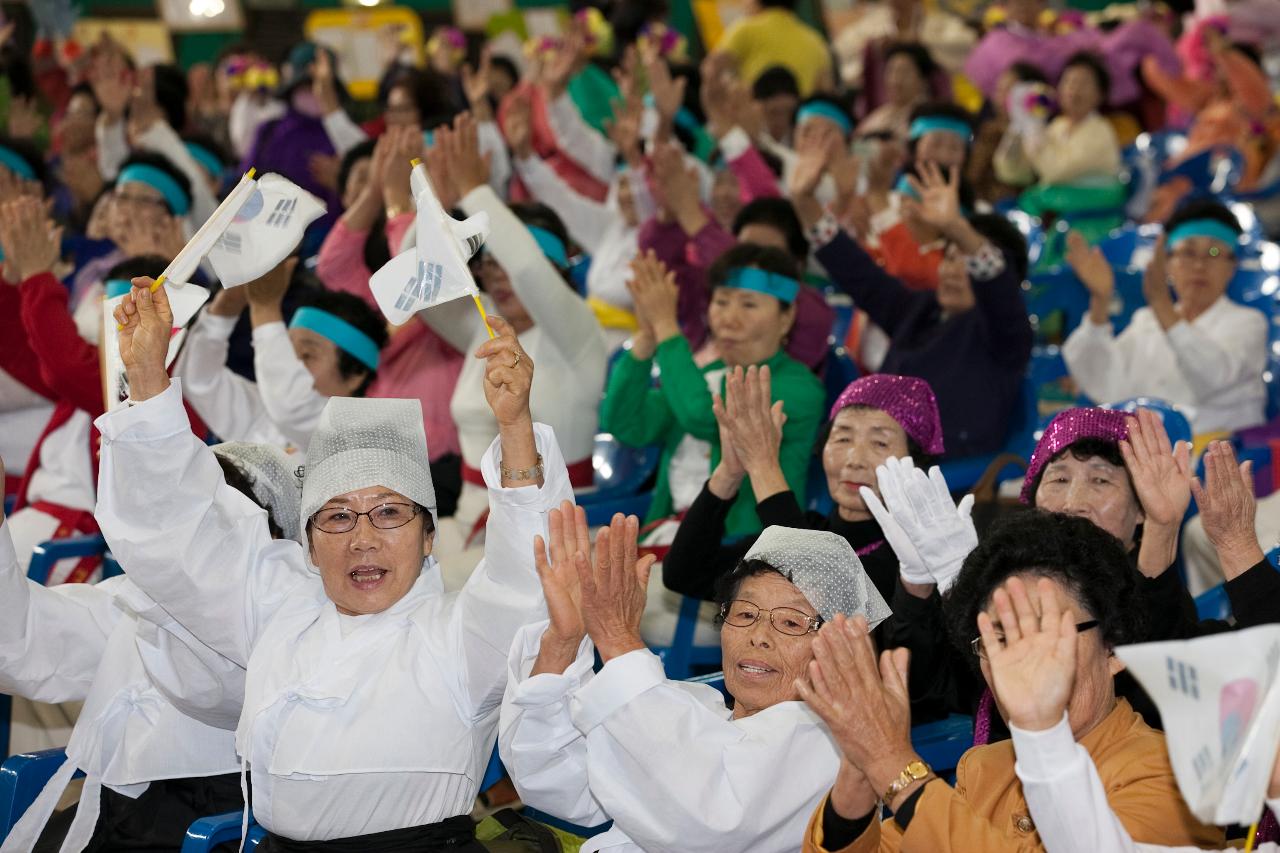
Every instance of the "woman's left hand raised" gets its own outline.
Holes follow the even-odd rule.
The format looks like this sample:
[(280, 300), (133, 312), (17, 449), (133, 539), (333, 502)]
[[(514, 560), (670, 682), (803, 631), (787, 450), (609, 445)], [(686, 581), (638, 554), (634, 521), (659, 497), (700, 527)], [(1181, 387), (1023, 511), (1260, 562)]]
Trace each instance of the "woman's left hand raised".
[(170, 386), (165, 364), (172, 331), (173, 317), (165, 287), (153, 288), (155, 283), (149, 276), (132, 279), (133, 288), (114, 309), (114, 318), (119, 327), (118, 334), (121, 358), (127, 374), (131, 401), (141, 402), (165, 391)]
[(497, 315), (489, 315), (489, 323), (496, 337), (484, 342), (475, 353), (475, 357), (486, 360), (484, 387), (486, 400), (500, 426), (512, 427), (532, 423), (529, 400), (534, 373), (534, 363), (521, 346), (511, 325)]
[(640, 631), (641, 619), (645, 608), (649, 576), (655, 557), (638, 555), (639, 520), (634, 516), (624, 516), (620, 513), (613, 516), (610, 526), (597, 533), (593, 561), (578, 557), (578, 567), (582, 613), (586, 630), (605, 662), (624, 654), (645, 647)]

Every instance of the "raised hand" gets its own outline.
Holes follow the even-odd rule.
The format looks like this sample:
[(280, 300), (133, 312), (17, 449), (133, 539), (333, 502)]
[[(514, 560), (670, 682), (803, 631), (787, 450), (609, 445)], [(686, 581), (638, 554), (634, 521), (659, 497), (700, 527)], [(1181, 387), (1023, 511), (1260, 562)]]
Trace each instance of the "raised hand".
[(638, 557), (639, 520), (634, 516), (623, 517), (620, 513), (614, 515), (609, 527), (597, 533), (594, 561), (577, 558), (583, 620), (588, 634), (605, 662), (624, 654), (644, 647), (640, 626), (646, 602), (649, 574), (655, 559), (652, 555)]
[(795, 199), (812, 197), (826, 169), (830, 150), (829, 136), (839, 132), (827, 126), (825, 122), (807, 122), (799, 127), (795, 134), (795, 150), (797, 158), (788, 178), (788, 188), (790, 196)]
[(310, 68), (312, 93), (320, 107), (323, 115), (328, 115), (340, 109), (340, 105), (336, 87), (334, 71), (329, 52), (323, 49), (316, 49), (315, 58)]
[(243, 285), (250, 310), (251, 322), (254, 327), (274, 322), (283, 322), (282, 305), (284, 297), (288, 289), (299, 260), (298, 256), (290, 256), (260, 278)]
[(1092, 297), (1100, 301), (1109, 308), (1115, 286), (1114, 273), (1110, 264), (1106, 259), (1100, 247), (1091, 247), (1080, 233), (1073, 230), (1067, 234), (1067, 247), (1065, 259), (1084, 285)]
[(652, 250), (638, 256), (631, 262), (632, 278), (627, 284), (628, 291), (632, 294), (636, 314), (652, 331), (655, 345), (680, 334), (677, 311), (679, 295), (674, 272), (669, 271)]
[(133, 86), (132, 81), (132, 74), (120, 53), (114, 50), (96, 50), (88, 75), (91, 88), (107, 122), (113, 124), (123, 119)]
[[(713, 392), (713, 413), (717, 421), (720, 444), (720, 459), (708, 481), (708, 488), (722, 500), (728, 500), (736, 496), (746, 472), (734, 446), (732, 427), (727, 412), (724, 398), (718, 392)], [(741, 367), (735, 367), (730, 373), (741, 371)]]
[(534, 545), (535, 564), (547, 603), (550, 624), (543, 636), (543, 644), (567, 651), (570, 661), (587, 632), (582, 616), (578, 561), (587, 559), (591, 551), (590, 535), (584, 510), (566, 499), (559, 509), (551, 510), (548, 517), (548, 543), (540, 536), (535, 536)]
[(673, 78), (665, 60), (655, 53), (651, 53), (644, 61), (650, 92), (653, 96), (654, 104), (664, 127), (669, 129), (673, 123), (676, 114), (684, 102), (687, 81), (685, 77)]
[(1162, 313), (1175, 311), (1169, 283), (1166, 235), (1162, 234), (1157, 241), (1151, 260), (1144, 272), (1142, 288), (1144, 297), (1148, 305), (1159, 317)]
[(1256, 505), (1251, 460), (1239, 464), (1229, 442), (1215, 441), (1210, 444), (1204, 455), (1205, 477), (1203, 485), (1197, 477), (1191, 481), (1191, 490), (1197, 502), (1206, 534), (1217, 551), (1226, 579), (1231, 580), (1262, 560), (1264, 555), (1258, 541), (1255, 526)]
[(1120, 449), (1144, 513), (1146, 523), (1164, 526), (1179, 526), (1190, 502), (1192, 473), (1190, 461), (1190, 443), (1180, 441), (1176, 447), (1171, 446), (1168, 434), (1159, 415), (1149, 410), (1140, 409), (1135, 417), (1127, 418), (1128, 438), (1120, 442)]
[(960, 171), (953, 166), (945, 178), (940, 167), (932, 161), (918, 162), (919, 177), (907, 175), (909, 185), (921, 196), (917, 210), (921, 220), (945, 234), (949, 233), (963, 221), (959, 198)]
[(614, 100), (613, 107), (613, 118), (605, 120), (606, 133), (630, 168), (637, 168), (643, 161), (641, 146), (641, 126), (643, 114), (643, 103), (637, 99)]
[(516, 159), (523, 160), (534, 154), (532, 139), (532, 111), (531, 96), (528, 90), (518, 90), (510, 96), (504, 116), (502, 127), (507, 141)]
[(910, 743), (910, 698), (907, 688), (908, 654), (905, 648), (882, 652), (878, 661), (865, 619), (860, 615), (850, 619), (838, 613), (832, 621), (822, 626), (813, 642), (814, 659), (810, 662), (806, 678), (797, 678), (796, 687), (801, 697), (827, 725), (846, 759), (865, 774), (874, 793), (884, 792), (908, 764), (918, 759)]
[(528, 405), (534, 373), (534, 363), (521, 346), (511, 325), (500, 317), (491, 314), (488, 321), (496, 337), (484, 342), (474, 355), (486, 361), (483, 384), (486, 400), (500, 426), (515, 426), (533, 422)]
[(999, 633), (987, 612), (980, 613), (977, 622), (984, 654), (989, 666), (993, 691), (1010, 724), (1026, 731), (1039, 731), (1054, 727), (1064, 716), (1072, 691), (1076, 666), (1076, 616), (1059, 608), (1052, 581), (1043, 578), (1038, 581), (1040, 614), (1035, 613), (1022, 579), (1012, 576), (991, 597), (1000, 623)]
[(692, 167), (686, 167), (683, 149), (673, 141), (656, 143), (652, 152), (651, 165), (657, 200), (689, 235), (695, 234), (706, 222), (699, 194), (699, 183), (696, 170)]
[(114, 318), (118, 325), (118, 334), (121, 359), (126, 370), (131, 400), (141, 402), (166, 390), (170, 384), (165, 365), (172, 329), (173, 317), (165, 287), (155, 288), (155, 281), (148, 277), (133, 278), (133, 289), (114, 310)]
[(415, 125), (389, 128), (385, 134), (386, 144), (380, 162), (375, 148), (375, 173), (380, 181), (381, 194), (389, 214), (408, 212), (414, 210), (410, 181), (413, 159), (422, 160), (425, 156), (423, 137), (419, 128)]
[(584, 40), (579, 32), (573, 31), (564, 37), (559, 46), (542, 64), (540, 80), (552, 101), (558, 98), (566, 91), (570, 81), (581, 69), (586, 60)]
[(3, 250), (5, 278), (15, 285), (37, 274), (51, 272), (60, 257), (62, 229), (54, 226), (47, 216), (45, 206), (40, 199), (24, 196), (0, 204), (0, 246)]
[(726, 375), (726, 396), (724, 402), (724, 421), (728, 424), (734, 451), (754, 485), (763, 471), (779, 469), (779, 454), (782, 441), (782, 428), (786, 421), (782, 400), (772, 404), (770, 367), (766, 366), (751, 366), (744, 370), (738, 366)]
[(491, 49), (487, 46), (482, 50), (478, 69), (473, 70), (470, 64), (463, 64), (461, 71), (461, 80), (464, 93), (473, 116), (480, 122), (491, 120), (493, 115), (490, 99)]
[[(977, 546), (977, 535), (970, 515), (975, 498), (969, 494), (957, 504), (953, 502), (944, 475), (936, 465), (927, 473), (915, 467), (909, 458), (890, 458), (876, 470), (883, 504), (873, 491), (864, 486), (860, 492), (869, 510), (878, 521), (902, 563), (903, 578), (910, 583), (936, 583), (940, 592), (946, 592), (954, 581), (965, 558)], [(929, 581), (921, 581), (921, 568), (929, 577)], [(910, 565), (907, 558), (918, 558), (919, 564)], [(904, 537), (906, 542), (895, 542)]]
[(445, 154), (454, 191), (460, 199), (476, 188), (486, 184), (490, 176), (490, 157), (480, 153), (477, 123), (469, 113), (462, 112), (455, 119), (452, 129), (443, 127), (435, 131), (435, 142)]

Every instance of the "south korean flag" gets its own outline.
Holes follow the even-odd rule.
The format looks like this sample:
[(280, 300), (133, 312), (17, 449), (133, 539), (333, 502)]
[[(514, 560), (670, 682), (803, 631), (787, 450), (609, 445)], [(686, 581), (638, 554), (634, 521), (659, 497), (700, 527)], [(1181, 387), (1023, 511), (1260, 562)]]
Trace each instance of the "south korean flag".
[(255, 181), (251, 179), (244, 200), (226, 227), (217, 236), (206, 256), (224, 287), (238, 286), (256, 280), (277, 266), (294, 251), (301, 241), (307, 227), (326, 212), (326, 207), (319, 199), (277, 174), (270, 173)]

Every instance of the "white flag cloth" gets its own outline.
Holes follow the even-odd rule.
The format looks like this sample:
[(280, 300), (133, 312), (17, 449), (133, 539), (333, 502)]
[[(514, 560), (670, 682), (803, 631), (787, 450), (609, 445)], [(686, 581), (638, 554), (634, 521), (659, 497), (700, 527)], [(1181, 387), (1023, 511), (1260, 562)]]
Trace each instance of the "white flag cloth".
[(421, 309), (479, 293), (467, 263), (488, 237), (490, 229), (488, 214), (482, 211), (460, 222), (448, 214), (435, 195), (424, 164), (417, 164), (411, 173), (411, 186), (417, 211), (414, 234), (416, 245), (393, 258), (371, 277), (370, 286), (379, 307), (390, 323), (400, 325)]
[(223, 287), (238, 286), (257, 279), (274, 268), (292, 253), (301, 240), (306, 227), (326, 212), (326, 206), (312, 195), (281, 176), (270, 173), (257, 180), (249, 173), (242, 179), (168, 266), (163, 275), (174, 308), (175, 326), (182, 328), (208, 296), (207, 290), (188, 312), (184, 309), (196, 298), (183, 299), (186, 291), (194, 286), (187, 284), (203, 258), (208, 257)]
[(1183, 797), (1199, 821), (1220, 825), (1249, 825), (1260, 817), (1280, 739), (1280, 625), (1269, 625), (1188, 640), (1150, 643), (1118, 647), (1116, 653), (1159, 707), (1171, 761)]

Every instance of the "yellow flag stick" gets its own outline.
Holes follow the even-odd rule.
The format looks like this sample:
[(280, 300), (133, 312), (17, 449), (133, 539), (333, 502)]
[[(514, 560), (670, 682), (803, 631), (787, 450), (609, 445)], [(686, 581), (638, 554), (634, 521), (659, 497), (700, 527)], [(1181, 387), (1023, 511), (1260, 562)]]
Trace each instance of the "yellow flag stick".
[(1250, 827), (1248, 831), (1246, 845), (1244, 849), (1245, 853), (1249, 853), (1253, 850), (1259, 823), (1255, 821)]
[(478, 293), (473, 293), (473, 301), (481, 317), (487, 331), (490, 339), (496, 338), (495, 334), (491, 326), (479, 295)]
[[(189, 245), (198, 241), (213, 220), (217, 218), (217, 209), (214, 214), (204, 223), (200, 227), (188, 242)], [(163, 273), (153, 284), (150, 289), (153, 293), (160, 288), (164, 283), (166, 279)], [(256, 173), (256, 168), (250, 168), (244, 177), (249, 180), (253, 179)], [(224, 200), (223, 205), (230, 199), (229, 195), (228, 200)], [(221, 210), (222, 204), (218, 209)]]

